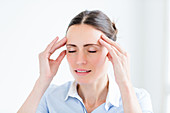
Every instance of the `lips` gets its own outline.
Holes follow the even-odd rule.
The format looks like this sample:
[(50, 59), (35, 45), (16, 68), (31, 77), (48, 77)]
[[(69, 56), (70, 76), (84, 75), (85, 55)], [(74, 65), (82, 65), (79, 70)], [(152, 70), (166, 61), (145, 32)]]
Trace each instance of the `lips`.
[(76, 69), (75, 72), (81, 72), (79, 73), (83, 72), (81, 73), (86, 72), (91, 72), (91, 70), (81, 69)]
[(84, 76), (90, 73), (91, 71), (92, 70), (82, 69), (76, 69), (75, 71), (77, 75), (82, 76)]

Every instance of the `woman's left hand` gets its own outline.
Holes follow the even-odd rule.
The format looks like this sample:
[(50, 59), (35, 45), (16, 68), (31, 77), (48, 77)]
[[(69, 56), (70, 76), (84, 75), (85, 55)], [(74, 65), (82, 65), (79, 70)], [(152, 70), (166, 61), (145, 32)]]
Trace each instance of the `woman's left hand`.
[(114, 71), (115, 79), (120, 89), (121, 96), (123, 105), (124, 112), (127, 113), (142, 113), (142, 111), (139, 103), (135, 92), (131, 83), (130, 80), (129, 58), (129, 54), (121, 48), (119, 44), (113, 41), (104, 35), (103, 34), (99, 40), (100, 44), (107, 48), (108, 52), (107, 57), (108, 55), (109, 60), (112, 62)]
[(107, 55), (113, 66), (114, 71), (115, 79), (118, 85), (120, 85), (120, 84), (125, 82), (130, 81), (130, 71), (129, 58), (129, 54), (121, 48), (119, 44), (116, 42), (115, 42), (104, 35), (102, 35), (100, 39), (99, 38), (99, 42), (102, 43), (100, 44), (107, 48), (108, 52), (108, 54)]

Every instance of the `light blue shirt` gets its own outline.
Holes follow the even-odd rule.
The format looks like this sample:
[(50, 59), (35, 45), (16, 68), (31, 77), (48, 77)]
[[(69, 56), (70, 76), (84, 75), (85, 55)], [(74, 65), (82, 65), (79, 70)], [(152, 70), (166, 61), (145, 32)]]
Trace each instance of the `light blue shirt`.
[[(37, 109), (36, 113), (87, 113), (86, 109), (82, 100), (80, 96), (78, 95), (77, 90), (77, 85), (76, 81), (70, 81), (60, 86), (52, 85), (49, 86), (49, 87), (46, 91), (41, 99), (41, 100)], [(119, 88), (115, 82), (109, 77), (109, 88), (108, 93), (106, 98), (106, 102), (97, 107), (96, 109), (91, 112), (92, 113), (124, 113), (122, 101), (120, 92)], [(146, 90), (142, 89), (134, 88), (137, 97), (143, 113), (153, 113), (151, 101), (149, 93)]]

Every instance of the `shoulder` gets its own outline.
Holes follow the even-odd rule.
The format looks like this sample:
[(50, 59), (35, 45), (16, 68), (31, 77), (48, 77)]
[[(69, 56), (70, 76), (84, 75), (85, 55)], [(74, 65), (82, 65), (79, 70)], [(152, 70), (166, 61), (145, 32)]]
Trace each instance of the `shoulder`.
[[(142, 104), (142, 103), (146, 103), (151, 104), (151, 100), (150, 95), (148, 91), (146, 89), (133, 87), (135, 93), (139, 103)], [(122, 103), (122, 96), (120, 99), (121, 105)]]
[(134, 88), (134, 89), (136, 93), (137, 98), (143, 112), (149, 112), (153, 113), (153, 111), (151, 99), (149, 92), (145, 89), (141, 88)]
[(54, 105), (56, 105), (61, 104), (64, 100), (67, 94), (69, 89), (72, 82), (73, 81), (69, 81), (61, 85), (58, 85), (58, 86), (54, 84), (51, 84), (47, 89), (41, 99), (37, 109), (36, 113), (45, 113), (49, 110), (47, 109), (53, 109), (57, 106), (54, 107)]
[(47, 96), (54, 95), (58, 95), (59, 93), (59, 95), (63, 94), (67, 94), (68, 90), (69, 90), (70, 86), (73, 81), (69, 81), (61, 85), (59, 85), (51, 84), (47, 89), (44, 95)]
[(149, 92), (145, 89), (142, 88), (138, 88), (134, 87), (135, 92), (138, 99), (139, 100), (141, 100), (145, 98), (150, 98), (150, 96)]

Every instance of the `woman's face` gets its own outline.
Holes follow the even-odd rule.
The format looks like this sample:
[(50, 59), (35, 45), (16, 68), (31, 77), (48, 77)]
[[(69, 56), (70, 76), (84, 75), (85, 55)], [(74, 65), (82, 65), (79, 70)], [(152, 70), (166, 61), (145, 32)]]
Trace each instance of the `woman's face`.
[(84, 24), (80, 24), (82, 25), (73, 25), (68, 29), (67, 36), (67, 45), (66, 43), (67, 51), (67, 58), (70, 68), (72, 74), (76, 81), (80, 84), (94, 83), (96, 81), (106, 76), (108, 67), (108, 62), (107, 53), (108, 53), (107, 49), (99, 44), (98, 40), (103, 33), (101, 31), (97, 30), (91, 26)]

